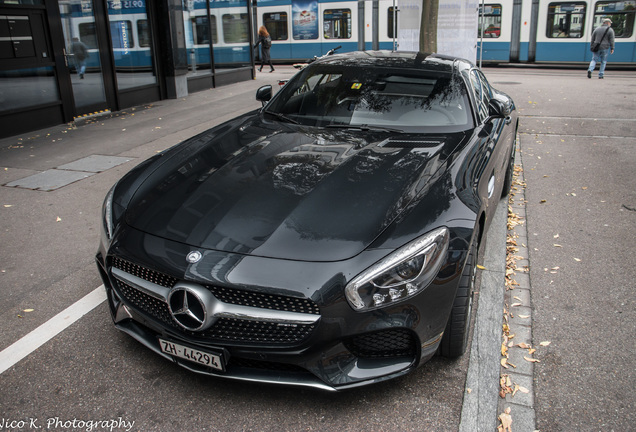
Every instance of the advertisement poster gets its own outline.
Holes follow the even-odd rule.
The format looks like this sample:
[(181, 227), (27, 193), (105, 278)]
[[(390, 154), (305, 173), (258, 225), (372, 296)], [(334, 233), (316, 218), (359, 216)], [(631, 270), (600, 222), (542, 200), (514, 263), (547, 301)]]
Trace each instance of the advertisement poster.
[[(443, 54), (464, 58), (476, 62), (478, 25), (478, 0), (439, 0), (437, 28), (437, 52)], [(419, 35), (422, 0), (397, 0), (400, 13), (398, 17), (398, 49), (405, 51), (417, 51), (419, 47)]]
[(292, 0), (292, 18), (293, 40), (303, 40), (318, 39), (319, 37), (318, 8), (318, 2), (309, 0)]

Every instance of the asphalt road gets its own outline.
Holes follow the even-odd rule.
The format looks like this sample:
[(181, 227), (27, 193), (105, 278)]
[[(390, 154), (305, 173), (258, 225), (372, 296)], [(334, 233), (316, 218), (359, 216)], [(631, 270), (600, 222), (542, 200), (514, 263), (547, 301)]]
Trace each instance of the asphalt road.
[[(633, 244), (636, 236), (636, 190), (634, 176), (636, 121), (633, 117), (636, 72), (608, 71), (604, 80), (587, 80), (585, 72), (518, 68), (485, 69), (487, 77), (496, 86), (514, 97), (521, 115), (520, 150), (524, 168), (532, 313), (533, 342), (551, 341), (535, 353), (532, 409), (536, 412), (536, 428), (543, 431), (598, 430), (628, 431), (636, 426), (633, 389), (636, 385), (634, 351), (630, 338), (635, 329)], [(0, 374), (0, 418), (28, 430), (87, 430), (88, 422), (113, 420), (114, 430), (169, 431), (193, 430), (226, 431), (450, 431), (459, 429), (470, 356), (454, 361), (436, 358), (411, 375), (386, 383), (333, 395), (314, 390), (231, 382), (194, 375), (164, 360), (113, 328), (105, 303), (100, 304), (18, 363)], [(275, 74), (259, 74), (257, 80), (128, 110), (107, 119), (94, 119), (76, 127), (61, 126), (37, 133), (0, 140), (0, 184), (7, 184), (92, 155), (116, 156), (130, 161), (50, 192), (0, 186), (0, 352), (101, 285), (93, 259), (98, 239), (102, 199), (112, 184), (128, 170), (150, 155), (224, 120), (259, 106), (253, 95), (258, 86), (292, 74), (291, 68), (279, 68)]]

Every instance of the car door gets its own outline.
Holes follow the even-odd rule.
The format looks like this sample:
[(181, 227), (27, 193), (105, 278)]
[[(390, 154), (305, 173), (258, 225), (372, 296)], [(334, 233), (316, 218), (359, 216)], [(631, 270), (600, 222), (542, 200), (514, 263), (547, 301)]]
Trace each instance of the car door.
[(503, 155), (497, 142), (501, 138), (506, 119), (489, 119), (489, 103), (493, 95), (493, 91), (483, 74), (477, 69), (472, 69), (469, 74), (471, 89), (474, 95), (480, 130), (475, 175), (475, 186), (477, 194), (486, 210), (488, 218), (500, 195), (504, 177), (500, 172)]

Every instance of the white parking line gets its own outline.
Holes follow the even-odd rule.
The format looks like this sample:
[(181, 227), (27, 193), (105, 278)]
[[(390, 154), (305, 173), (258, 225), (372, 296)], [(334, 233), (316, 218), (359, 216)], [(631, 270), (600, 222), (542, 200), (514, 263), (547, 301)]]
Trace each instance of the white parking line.
[(71, 325), (100, 304), (106, 299), (105, 287), (102, 285), (90, 293), (49, 320), (5, 349), (0, 354), (0, 375), (24, 358)]

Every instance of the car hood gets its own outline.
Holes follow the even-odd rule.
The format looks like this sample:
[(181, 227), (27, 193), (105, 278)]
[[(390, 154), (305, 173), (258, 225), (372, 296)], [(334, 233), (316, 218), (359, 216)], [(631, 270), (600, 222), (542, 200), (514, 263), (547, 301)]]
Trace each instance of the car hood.
[(177, 146), (163, 156), (160, 163), (149, 166), (134, 183), (139, 186), (127, 206), (126, 221), (128, 225), (152, 235), (188, 244), (192, 247), (275, 258), (314, 261), (334, 261), (347, 259), (360, 253), (400, 214), (443, 164), (447, 156), (464, 138), (464, 133), (425, 135), (392, 134), (388, 132), (307, 128), (264, 121), (255, 115), (212, 129)]

